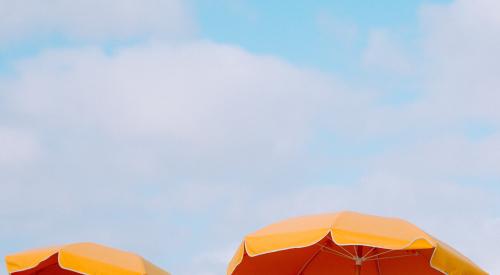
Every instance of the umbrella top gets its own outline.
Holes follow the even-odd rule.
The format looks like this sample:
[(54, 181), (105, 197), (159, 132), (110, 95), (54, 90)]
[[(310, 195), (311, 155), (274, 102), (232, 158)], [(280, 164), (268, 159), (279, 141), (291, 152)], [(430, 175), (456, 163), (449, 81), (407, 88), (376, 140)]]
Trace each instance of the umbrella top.
[(7, 269), (10, 274), (28, 270), (35, 268), (41, 263), (52, 257), (57, 257), (57, 264), (64, 269), (90, 275), (118, 274), (123, 275), (169, 275), (169, 273), (157, 267), (137, 254), (131, 253), (93, 243), (77, 243), (51, 247), (30, 250), (6, 256)]
[(464, 256), (444, 243), (431, 236), (416, 226), (404, 220), (397, 218), (391, 218), (369, 215), (348, 211), (334, 213), (299, 217), (289, 219), (269, 225), (246, 236), (230, 263), (228, 269), (228, 275), (232, 273), (241, 262), (245, 254), (251, 257), (284, 250), (307, 247), (316, 244), (328, 235), (336, 245), (342, 246), (353, 245), (373, 247), (394, 250), (435, 249), (431, 261), (431, 266), (444, 273), (451, 274), (449, 270), (462, 270), (466, 274), (487, 274)]

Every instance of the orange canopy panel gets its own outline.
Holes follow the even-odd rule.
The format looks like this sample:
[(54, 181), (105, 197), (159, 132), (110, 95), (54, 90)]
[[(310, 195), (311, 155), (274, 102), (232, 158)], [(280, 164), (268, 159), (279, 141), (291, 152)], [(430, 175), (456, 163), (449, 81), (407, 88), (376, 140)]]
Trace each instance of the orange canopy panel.
[(77, 243), (62, 246), (30, 250), (23, 252), (6, 256), (6, 263), (9, 274), (14, 275), (73, 275), (77, 274), (98, 275), (169, 275), (169, 273), (152, 264), (143, 258), (135, 254), (92, 243)]
[(329, 274), (348, 275), (424, 275), (428, 274), (471, 275), (479, 275), (488, 274), (468, 259), (447, 245), (427, 234), (417, 227), (401, 219), (380, 217), (351, 212), (340, 212), (338, 213), (300, 217), (272, 224), (246, 236), (229, 264), (227, 271), (227, 275), (253, 275), (257, 274), (282, 275), (325, 275)]

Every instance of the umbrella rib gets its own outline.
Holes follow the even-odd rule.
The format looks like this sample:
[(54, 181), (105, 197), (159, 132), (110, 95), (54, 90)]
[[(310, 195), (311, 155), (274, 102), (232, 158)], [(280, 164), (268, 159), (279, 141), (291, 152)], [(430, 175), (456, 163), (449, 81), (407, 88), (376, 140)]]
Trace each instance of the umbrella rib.
[(313, 259), (317, 257), (318, 254), (322, 251), (323, 251), (323, 247), (319, 247), (321, 248), (313, 254), (305, 263), (301, 268), (297, 274), (298, 275), (302, 275), (305, 269), (309, 266)]
[(380, 262), (378, 258), (376, 259), (377, 261), (377, 269), (378, 275), (382, 275), (380, 266)]
[(391, 252), (398, 251), (396, 250), (388, 250), (383, 252), (382, 252), (378, 254), (373, 255), (365, 258), (365, 260), (372, 259), (378, 257), (378, 256), (386, 254)]
[(317, 245), (321, 247), (327, 252), (331, 252), (330, 253), (335, 255), (338, 256), (344, 257), (348, 259), (352, 259), (354, 258), (350, 256), (336, 250), (319, 244)]
[(331, 236), (326, 239), (330, 240), (330, 241), (335, 244), (343, 250), (351, 257), (354, 259), (355, 257), (353, 254), (342, 246), (341, 245), (337, 245), (335, 241), (333, 241), (333, 239), (331, 237)]
[(354, 259), (344, 254), (337, 252), (339, 251), (332, 250), (328, 250), (328, 249), (324, 252), (330, 253), (334, 255), (338, 256), (351, 260), (352, 260)]
[(342, 246), (339, 245), (338, 247), (339, 247), (345, 251), (348, 255), (350, 255), (351, 258), (355, 258), (355, 256)]
[(365, 259), (368, 257), (369, 253), (370, 254), (377, 248), (373, 247), (366, 253), (366, 254), (361, 257)]
[(368, 259), (371, 260), (378, 260), (391, 259), (407, 257), (416, 256), (420, 256), (420, 254), (416, 253), (414, 254), (402, 255), (398, 255), (386, 257), (383, 257), (375, 259)]

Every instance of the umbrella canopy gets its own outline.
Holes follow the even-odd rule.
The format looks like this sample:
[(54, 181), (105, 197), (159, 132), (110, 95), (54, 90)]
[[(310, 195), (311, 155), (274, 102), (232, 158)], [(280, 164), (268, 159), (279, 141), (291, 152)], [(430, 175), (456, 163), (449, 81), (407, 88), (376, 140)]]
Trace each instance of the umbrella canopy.
[(6, 256), (6, 263), (9, 274), (14, 275), (29, 275), (33, 274), (42, 275), (73, 275), (77, 274), (98, 275), (168, 275), (170, 274), (137, 255), (132, 253), (122, 251), (93, 243), (76, 243), (62, 246), (31, 250)]
[(332, 274), (345, 275), (401, 275), (446, 274), (455, 275), (480, 275), (488, 274), (458, 252), (409, 223), (400, 219), (379, 217), (351, 212), (337, 213), (302, 217), (286, 220), (266, 227), (246, 236), (228, 266), (227, 275), (267, 274), (282, 275)]

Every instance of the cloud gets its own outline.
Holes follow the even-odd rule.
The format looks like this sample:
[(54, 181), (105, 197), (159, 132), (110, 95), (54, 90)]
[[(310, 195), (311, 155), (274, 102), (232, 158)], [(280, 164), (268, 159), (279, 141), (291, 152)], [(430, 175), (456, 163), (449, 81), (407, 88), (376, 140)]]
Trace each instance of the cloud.
[(193, 23), (191, 17), (183, 2), (176, 0), (150, 0), (144, 1), (126, 0), (122, 1), (112, 0), (98, 1), (94, 0), (88, 1), (53, 0), (43, 2), (30, 0), (13, 1), (4, 0), (0, 2), (0, 39), (3, 43), (19, 41), (35, 37), (40, 38), (45, 36), (58, 35), (72, 39), (87, 41), (107, 41), (126, 40), (152, 36), (162, 38), (183, 37), (193, 31)]
[(202, 42), (180, 46), (161, 44), (128, 49), (110, 57), (97, 49), (73, 50), (49, 52), (35, 59), (20, 63), (17, 67), (18, 79), (9, 83), (7, 89), (12, 110), (31, 117), (47, 127), (94, 127), (104, 134), (123, 139), (146, 139), (153, 138), (160, 142), (178, 144), (172, 151), (183, 148), (183, 153), (201, 154), (205, 153), (216, 154), (222, 149), (244, 150), (249, 155), (264, 154), (272, 158), (294, 154), (306, 138), (308, 131), (320, 111), (324, 99), (343, 92), (335, 90), (335, 82), (322, 73), (298, 69), (272, 57), (254, 56), (234, 47)]
[(30, 133), (22, 130), (8, 127), (0, 127), (0, 153), (0, 169), (3, 168), (30, 163), (36, 159), (40, 155), (40, 150), (38, 142), (34, 136)]
[[(338, 88), (334, 78), (317, 71), (298, 68), (274, 57), (253, 55), (236, 47), (206, 42), (184, 44), (154, 43), (121, 50), (110, 56), (99, 49), (91, 48), (47, 51), (37, 57), (16, 63), (14, 76), (2, 79), (2, 100), (7, 121), (34, 132), (41, 138), (44, 153), (35, 165), (13, 174), (10, 181), (2, 181), (3, 194), (0, 213), (10, 225), (1, 227), (1, 236), (14, 236), (8, 249), (84, 240), (92, 240), (142, 252), (180, 271), (199, 253), (204, 254), (207, 250), (193, 252), (192, 248), (209, 234), (214, 234), (213, 240), (221, 240), (222, 235), (214, 231), (213, 224), (223, 224), (240, 212), (237, 207), (258, 189), (273, 183), (283, 186), (297, 183), (296, 176), (304, 174), (299, 168), (307, 157), (307, 142), (317, 126), (321, 114), (333, 106), (343, 106), (341, 101), (323, 105), (332, 98), (352, 98), (344, 89)], [(205, 250), (215, 246), (214, 241), (206, 240)], [(179, 238), (165, 238), (165, 234), (179, 236)], [(208, 231), (204, 234), (198, 232), (201, 227)]]
[(495, 134), (478, 141), (469, 139), (463, 136), (456, 135), (442, 135), (441, 137), (427, 138), (418, 142), (412, 143), (411, 148), (405, 147), (396, 148), (388, 152), (380, 154), (372, 159), (368, 165), (371, 169), (380, 171), (390, 167), (395, 170), (410, 175), (416, 179), (427, 180), (443, 178), (454, 179), (458, 181), (465, 182), (476, 181), (476, 183), (489, 181), (500, 178), (500, 174), (495, 165), (500, 161), (500, 155), (496, 153), (500, 148), (499, 135)]
[[(181, 274), (215, 273), (225, 269), (224, 258), (245, 233), (274, 220), (299, 214), (347, 209), (406, 217), (460, 248), (463, 252), (493, 270), (494, 262), (478, 250), (475, 242), (460, 237), (477, 224), (482, 238), (498, 241), (487, 231), (497, 226), (495, 213), (476, 214), (484, 209), (499, 207), (494, 199), (495, 192), (489, 194), (481, 187), (461, 186), (456, 179), (488, 173), (493, 179), (498, 178), (494, 168), (497, 159), (495, 135), (475, 142), (467, 140), (455, 132), (437, 131), (420, 111), (426, 101), (411, 106), (388, 108), (377, 104), (377, 95), (360, 93), (340, 83), (332, 76), (317, 71), (299, 68), (273, 57), (253, 55), (237, 47), (206, 42), (195, 42), (186, 44), (153, 43), (123, 49), (110, 56), (95, 48), (46, 51), (35, 58), (17, 62), (14, 76), (3, 80), (2, 98), (9, 120), (41, 137), (44, 153), (35, 166), (10, 176), (11, 180), (3, 186), (2, 216), (10, 223), (0, 231), (2, 236), (18, 236), (8, 242), (17, 248), (83, 240), (92, 240), (136, 251)], [(361, 176), (344, 185), (319, 185), (316, 173), (333, 178), (347, 166)], [(395, 145), (370, 155), (357, 147), (394, 137)], [(327, 151), (325, 147), (310, 151), (324, 131), (329, 144), (341, 141), (340, 150)], [(441, 227), (443, 218), (456, 227)], [(440, 124), (449, 125), (455, 121), (443, 120)], [(406, 139), (405, 135), (415, 135), (416, 139)]]
[(475, 120), (480, 119), (499, 126), (500, 116), (496, 103), (500, 100), (500, 82), (497, 76), (500, 67), (499, 63), (500, 55), (497, 50), (500, 45), (500, 22), (493, 11), (499, 8), (499, 2), (490, 0), (470, 1), (459, 0), (448, 5), (425, 5), (421, 12), (422, 24), (424, 32), (423, 49), (425, 53), (426, 89), (429, 95), (429, 104), (422, 107), (440, 113), (439, 119), (456, 120)]
[(402, 75), (408, 75), (414, 70), (413, 65), (407, 54), (397, 44), (396, 40), (392, 39), (387, 31), (381, 30), (372, 30), (369, 35), (368, 40), (368, 44), (362, 55), (362, 65), (367, 69), (375, 71), (379, 71), (381, 70), (388, 73), (394, 73)]
[[(373, 31), (365, 55), (369, 68), (388, 72), (417, 74), (423, 90), (417, 101), (403, 105), (389, 106), (379, 103), (384, 93), (358, 83), (344, 83), (333, 75), (292, 65), (272, 56), (255, 55), (235, 46), (202, 41), (184, 43), (153, 40), (107, 54), (99, 48), (88, 47), (47, 50), (32, 58), (15, 62), (13, 74), (0, 79), (2, 123), (16, 127), (0, 127), (0, 148), (9, 153), (0, 157), (0, 182), (3, 191), (0, 195), (0, 249), (3, 254), (28, 247), (73, 241), (92, 240), (138, 252), (179, 274), (221, 274), (233, 248), (245, 234), (273, 221), (295, 215), (348, 209), (406, 218), (455, 246), (494, 273), (499, 268), (492, 255), (483, 255), (483, 244), (498, 244), (498, 172), (496, 167), (499, 160), (497, 92), (496, 37), (497, 21), (491, 13), (477, 17), (483, 9), (493, 10), (495, 3), (458, 1), (444, 6), (424, 8), (422, 12), (424, 59), (416, 61), (417, 71), (407, 67), (406, 51), (401, 58), (397, 38), (389, 31)], [(39, 26), (43, 32), (60, 31), (79, 39), (125, 38), (137, 35), (168, 35), (177, 32), (161, 25), (178, 19), (163, 14), (177, 9), (155, 9), (157, 2), (147, 2), (144, 7), (153, 11), (151, 22), (139, 20), (141, 8), (136, 13), (118, 12), (118, 19), (108, 15), (123, 7), (112, 8), (113, 2), (84, 22), (56, 10), (74, 9), (65, 2), (52, 2), (49, 10), (58, 12), (48, 19), (33, 6), (31, 21), (19, 23), (20, 36), (27, 36)], [(493, 130), (478, 138), (469, 138), (465, 129), (472, 124), (488, 125)], [(13, 37), (7, 30), (0, 27), (0, 36)], [(468, 232), (478, 232), (473, 240)], [(481, 24), (471, 22), (476, 16)]]

